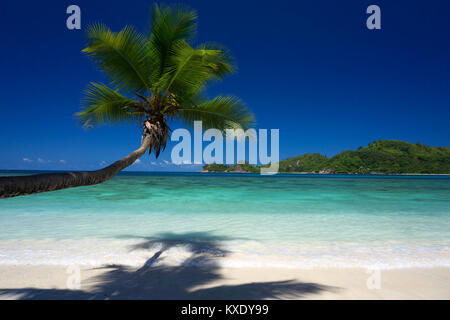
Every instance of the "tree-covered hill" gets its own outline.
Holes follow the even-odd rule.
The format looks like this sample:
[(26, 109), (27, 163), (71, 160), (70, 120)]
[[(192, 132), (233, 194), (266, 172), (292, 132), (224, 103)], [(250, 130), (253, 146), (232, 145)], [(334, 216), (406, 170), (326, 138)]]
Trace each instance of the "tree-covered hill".
[[(418, 143), (414, 144), (406, 142), (394, 140), (380, 140), (369, 144), (367, 147), (361, 147), (356, 150), (352, 150), (344, 151), (330, 158), (317, 153), (310, 153), (299, 156), (286, 159), (280, 162), (279, 172), (338, 173), (383, 174), (402, 174), (411, 173), (434, 174), (450, 174), (450, 147), (432, 147)], [(231, 166), (214, 164), (204, 166), (204, 171), (225, 172), (259, 172), (259, 168), (248, 164), (243, 164)]]
[(357, 150), (344, 151), (331, 158), (318, 154), (307, 154), (297, 157), (287, 159), (280, 162), (280, 172), (318, 172), (320, 171), (338, 173), (384, 173), (388, 174), (399, 173), (450, 173), (450, 148), (446, 147), (432, 147), (418, 143), (414, 144), (395, 140), (380, 140), (369, 144), (367, 147), (361, 147)]

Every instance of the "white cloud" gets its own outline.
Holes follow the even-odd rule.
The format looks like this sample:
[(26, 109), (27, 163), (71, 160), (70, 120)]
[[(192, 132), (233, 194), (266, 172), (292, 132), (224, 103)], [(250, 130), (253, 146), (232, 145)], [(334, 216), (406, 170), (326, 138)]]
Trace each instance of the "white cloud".
[(192, 165), (192, 162), (189, 160), (184, 160), (181, 162), (173, 162), (170, 164), (175, 165)]
[(138, 164), (142, 162), (140, 159), (138, 159), (133, 163)]
[(105, 165), (108, 163), (106, 161), (102, 161), (98, 164), (100, 165), (103, 166), (101, 165)]
[(171, 162), (167, 160), (162, 160), (160, 161), (153, 161), (149, 163), (152, 166), (167, 167), (176, 166), (180, 166), (184, 165), (189, 166), (195, 165), (190, 161), (188, 160), (181, 162), (183, 163), (177, 163)]
[[(37, 160), (34, 160), (29, 158), (25, 158), (21, 159), (25, 162), (29, 162), (28, 163), (36, 161), (40, 163), (51, 163), (58, 162), (53, 160), (48, 160), (38, 157)], [(66, 163), (66, 160), (59, 160), (60, 163)]]

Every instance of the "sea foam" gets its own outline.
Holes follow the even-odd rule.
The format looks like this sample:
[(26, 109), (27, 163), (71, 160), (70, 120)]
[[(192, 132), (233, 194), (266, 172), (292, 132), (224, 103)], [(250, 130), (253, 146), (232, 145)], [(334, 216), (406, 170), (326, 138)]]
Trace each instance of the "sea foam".
[(383, 244), (367, 244), (343, 243), (338, 245), (324, 244), (309, 244), (281, 243), (250, 241), (219, 241), (212, 247), (208, 244), (203, 243), (181, 242), (172, 243), (153, 241), (150, 246), (144, 241), (137, 240), (97, 239), (62, 240), (46, 239), (44, 240), (18, 240), (0, 241), (0, 265), (77, 265), (90, 266), (121, 265), (138, 267), (149, 264), (174, 266), (187, 265), (208, 265), (222, 267), (261, 267), (309, 269), (314, 268), (359, 268), (388, 269), (422, 267), (450, 267), (450, 246), (430, 243), (426, 245), (422, 244), (403, 244), (399, 243)]

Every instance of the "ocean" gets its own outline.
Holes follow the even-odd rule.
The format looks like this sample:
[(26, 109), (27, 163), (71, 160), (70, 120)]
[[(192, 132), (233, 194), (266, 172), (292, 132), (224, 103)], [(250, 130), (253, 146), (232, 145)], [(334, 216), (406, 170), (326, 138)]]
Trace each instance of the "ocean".
[[(256, 174), (184, 173), (152, 173), (122, 172), (112, 179), (102, 184), (5, 199), (0, 199), (0, 264), (19, 265), (31, 264), (54, 265), (93, 265), (120, 264), (138, 266), (145, 264), (158, 251), (163, 252), (157, 264), (175, 265), (196, 263), (195, 255), (207, 254), (217, 258), (215, 263), (229, 267), (275, 267), (298, 268), (356, 267), (389, 269), (394, 268), (450, 266), (450, 176), (389, 176), (280, 174), (273, 176), (263, 176)], [(12, 172), (0, 172), (9, 176)]]

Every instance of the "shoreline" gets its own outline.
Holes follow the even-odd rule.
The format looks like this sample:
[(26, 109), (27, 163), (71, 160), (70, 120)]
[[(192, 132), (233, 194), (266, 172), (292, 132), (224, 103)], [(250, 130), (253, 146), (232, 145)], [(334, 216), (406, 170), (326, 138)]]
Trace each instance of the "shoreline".
[[(380, 173), (375, 174), (367, 173), (363, 174), (357, 173), (325, 173), (303, 172), (279, 172), (277, 174), (307, 175), (332, 176), (344, 175), (355, 176), (450, 176), (450, 173), (434, 173), (436, 174), (428, 173), (402, 173), (386, 174)], [(120, 172), (119, 171), (118, 175), (124, 174), (141, 173), (169, 173), (174, 174), (179, 173), (183, 174), (190, 173), (224, 173), (249, 174), (260, 175), (260, 173), (241, 171), (232, 171), (228, 172), (220, 171), (208, 171), (204, 170), (196, 171), (142, 171), (128, 170), (124, 170)], [(39, 174), (39, 173), (56, 172), (82, 172), (87, 170), (34, 170), (12, 169), (0, 169), (0, 173), (12, 173), (27, 172)]]
[[(155, 266), (134, 268), (117, 265), (98, 268), (92, 267), (76, 267), (36, 265), (37, 266), (0, 266), (0, 299), (377, 299), (450, 299), (450, 267), (419, 268), (373, 271), (358, 268), (350, 269), (320, 269), (246, 268), (176, 267)], [(78, 274), (80, 281), (76, 281)]]
[[(404, 173), (384, 174), (382, 173), (378, 174), (364, 173), (366, 174), (356, 173), (324, 173), (304, 172), (279, 172), (275, 174), (284, 174), (305, 175), (309, 175), (332, 176), (340, 175), (371, 176), (450, 176), (450, 173), (440, 174), (417, 173)], [(259, 173), (252, 172), (238, 171), (222, 172), (224, 171), (208, 171), (202, 170), (195, 173), (223, 173), (252, 174), (259, 175)]]
[(419, 268), (450, 267), (450, 248), (446, 242), (381, 242), (359, 243), (351, 242), (336, 244), (325, 242), (302, 243), (277, 241), (232, 240), (224, 241), (178, 240), (174, 236), (167, 239), (146, 240), (142, 239), (87, 238), (79, 239), (29, 239), (0, 241), (0, 266), (23, 266), (56, 265), (65, 266), (78, 265), (97, 267), (114, 264), (130, 267), (137, 267), (147, 264), (151, 261), (152, 265), (177, 267), (188, 266), (204, 266), (211, 265), (224, 268), (271, 268), (294, 269), (334, 268), (347, 269), (354, 268), (388, 270), (411, 268)]

